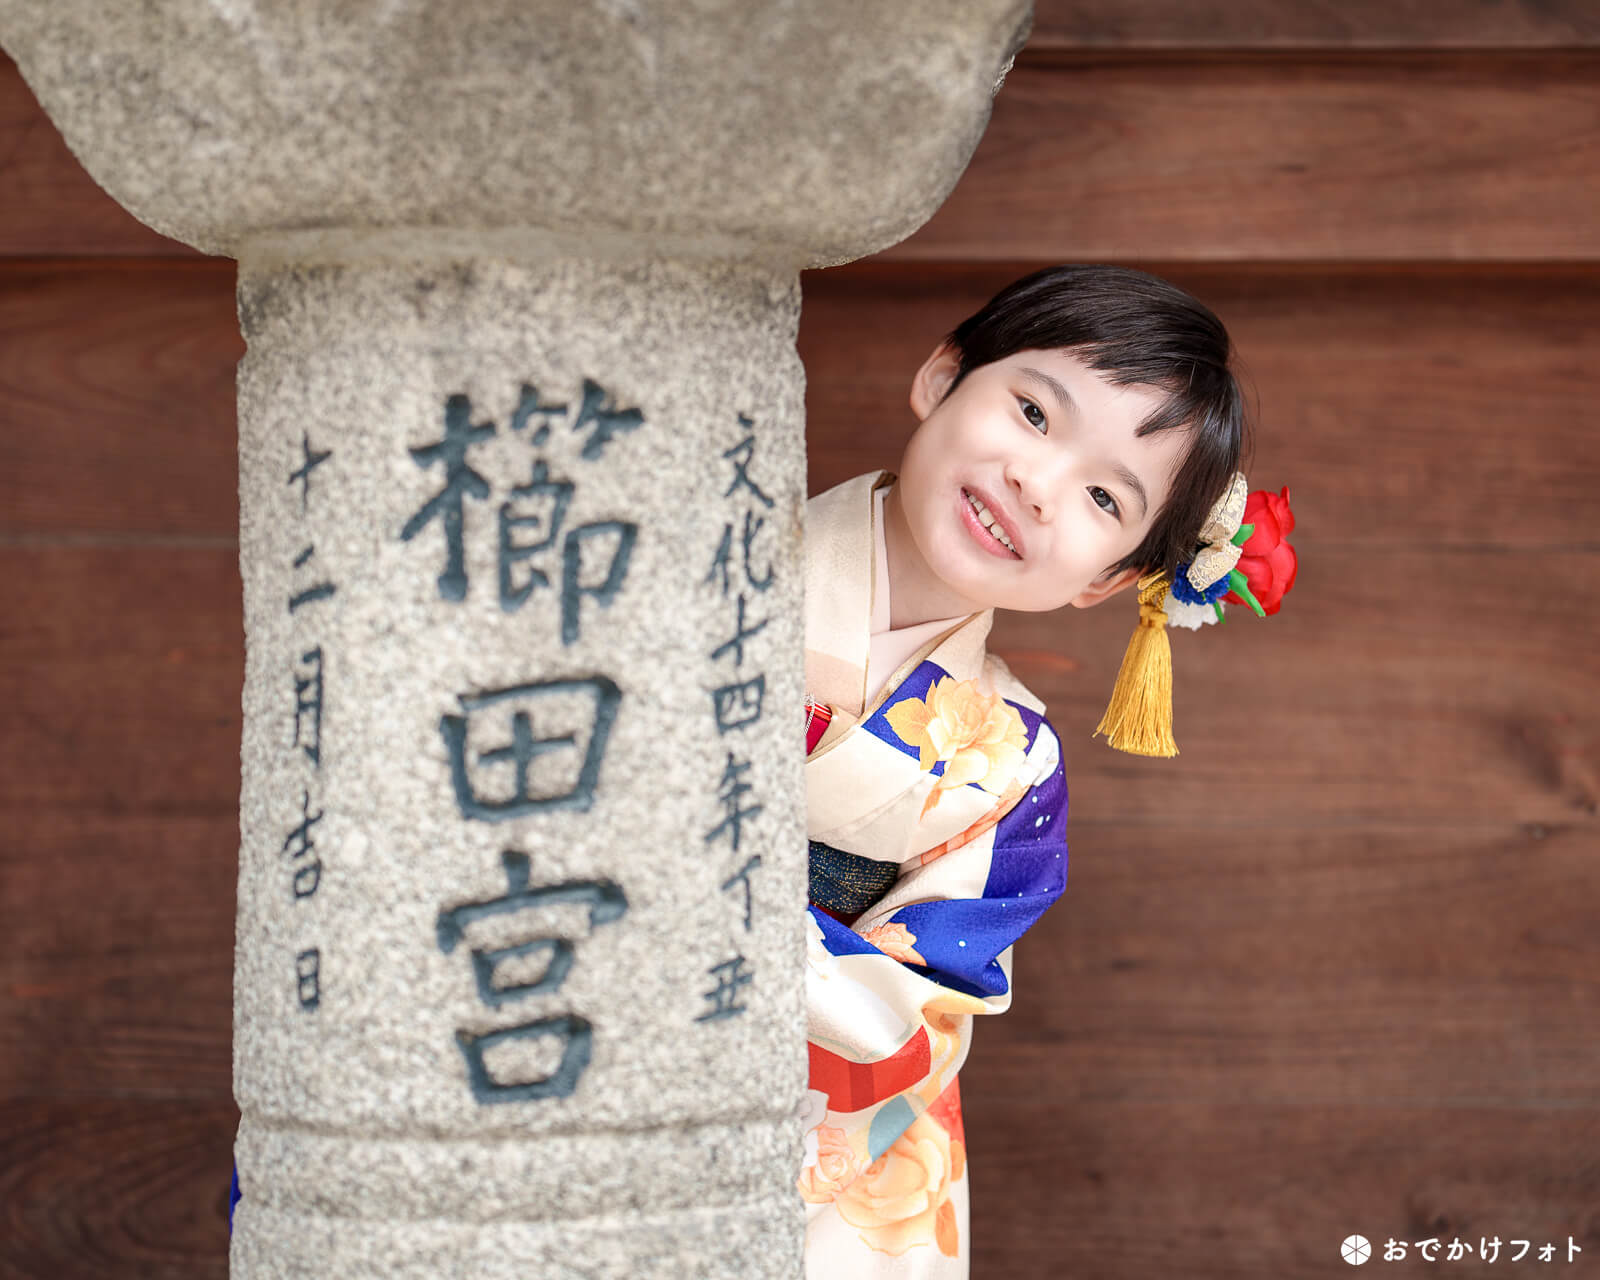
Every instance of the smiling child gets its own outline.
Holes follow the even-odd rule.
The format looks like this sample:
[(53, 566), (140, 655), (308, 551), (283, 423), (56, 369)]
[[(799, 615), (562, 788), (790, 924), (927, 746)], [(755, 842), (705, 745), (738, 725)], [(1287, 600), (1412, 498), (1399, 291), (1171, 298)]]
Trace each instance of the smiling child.
[(806, 1275), (813, 1280), (953, 1280), (969, 1275), (968, 1180), (957, 1075), (969, 1049), (973, 1016), (1003, 1012), (1011, 1003), (1011, 946), (1065, 889), (1067, 792), (1060, 742), (1039, 701), (985, 646), (995, 609), (1041, 611), (1098, 605), (1156, 569), (1174, 573), (1195, 555), (1233, 489), (1247, 427), (1228, 334), (1211, 311), (1173, 285), (1141, 272), (1106, 266), (1061, 266), (1013, 282), (938, 344), (911, 381), (909, 404), (918, 421), (895, 472), (867, 472), (810, 499), (806, 513), (807, 806), (811, 856), (807, 988), (810, 1071), (808, 1133), (799, 1189), (807, 1205)]

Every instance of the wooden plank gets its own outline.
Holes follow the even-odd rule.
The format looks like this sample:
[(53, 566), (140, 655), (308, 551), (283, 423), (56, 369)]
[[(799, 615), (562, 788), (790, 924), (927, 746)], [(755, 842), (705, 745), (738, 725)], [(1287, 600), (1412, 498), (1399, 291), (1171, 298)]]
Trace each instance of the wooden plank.
[[(1100, 260), (1563, 261), (1600, 259), (1600, 227), (1592, 216), (1600, 171), (1600, 62), (1589, 52), (1410, 54), (1345, 57), (1321, 54), (1073, 55), (1043, 47), (1023, 52), (996, 101), (989, 129), (950, 200), (920, 232), (886, 253), (905, 260)], [(139, 224), (87, 178), (8, 61), (0, 62), (0, 164), (9, 188), (0, 212), (0, 256), (68, 254), (201, 257)], [(1550, 19), (1557, 30), (1573, 8), (1570, 0)]]
[[(1207, 268), (1149, 264), (1213, 308), (1228, 327), (1241, 360), (1257, 423), (1248, 471), (1253, 489), (1290, 486), (1302, 538), (1328, 539), (1348, 551), (1380, 556), (1393, 547), (1577, 549), (1600, 543), (1600, 451), (1593, 447), (1592, 406), (1600, 395), (1600, 372), (1589, 354), (1600, 346), (1600, 273), (1589, 267), (1343, 270), (1306, 267)], [(928, 267), (878, 260), (802, 275), (804, 300), (798, 345), (807, 370), (808, 482), (813, 494), (872, 467), (895, 468), (916, 421), (906, 401), (912, 376), (943, 336), (1009, 282), (1044, 263)]]
[(1069, 778), (1078, 784), (1077, 820), (1180, 829), (1195, 813), (1235, 830), (1384, 821), (1448, 824), (1506, 821), (1544, 824), (1593, 823), (1600, 806), (1600, 741), (1590, 712), (1600, 695), (1600, 664), (1583, 638), (1600, 620), (1576, 602), (1600, 573), (1600, 553), (1578, 552), (1530, 556), (1488, 548), (1459, 555), (1399, 549), (1381, 557), (1381, 565), (1296, 530), (1303, 568), (1283, 611), (1266, 621), (1235, 609), (1224, 626), (1172, 634), (1174, 730), (1180, 756), (1161, 761), (1114, 751), (1091, 734), (1107, 704), (1137, 613), (1123, 596), (1068, 616), (1009, 613), (997, 616), (991, 646), (1045, 702), (1062, 740)]
[(1021, 56), (997, 98), (989, 128), (951, 197), (919, 232), (880, 255), (896, 260), (1435, 261), (1593, 261), (1600, 256), (1600, 222), (1591, 215), (1600, 197), (1600, 64), (1591, 53), (1526, 55), (1171, 59)]
[[(1550, 548), (1593, 546), (1600, 523), (1600, 452), (1591, 447), (1590, 409), (1600, 391), (1600, 374), (1587, 354), (1600, 346), (1600, 270), (1545, 267), (1362, 271), (1319, 268), (1198, 268), (1155, 265), (1222, 315), (1245, 362), (1261, 419), (1250, 474), (1255, 487), (1290, 485), (1306, 531), (1376, 553), (1394, 544)], [(238, 526), (233, 369), (244, 350), (233, 305), (234, 264), (156, 262), (0, 264), (0, 537), (127, 535), (233, 540)], [(1029, 264), (940, 267), (875, 261), (805, 275), (799, 348), (807, 369), (809, 486), (812, 493), (874, 466), (895, 466), (914, 421), (905, 400), (912, 374), (941, 336)]]
[[(1379, 1274), (1479, 1273), (1481, 1240), (1499, 1240), (1494, 1269), (1563, 1269), (1577, 1275), (1600, 1251), (1593, 1206), (1600, 1200), (1600, 1166), (1592, 1159), (1600, 1118), (1596, 1108), (1287, 1105), (1082, 1102), (1053, 1097), (1055, 1078), (1035, 1081), (1003, 1109), (967, 1107), (967, 1142), (972, 1185), (973, 1275), (1101, 1280), (1177, 1276), (1190, 1280), (1336, 1280), (1351, 1274), (1339, 1246), (1353, 1232), (1368, 1237)], [(1390, 1239), (1409, 1244), (1404, 1261), (1383, 1262)], [(1448, 1262), (1445, 1251), (1457, 1237), (1473, 1251)], [(1440, 1242), (1431, 1265), (1416, 1246), (1429, 1238)], [(1557, 1248), (1547, 1264), (1538, 1259), (1546, 1242)], [(1568, 1237), (1583, 1251), (1569, 1262)]]
[[(1045, 701), (1062, 738), (1071, 780), (1082, 785), (1074, 820), (1171, 826), (1202, 810), (1228, 827), (1385, 821), (1458, 824), (1503, 820), (1553, 825), (1592, 820), (1600, 806), (1600, 741), (1586, 712), (1600, 691), (1600, 663), (1579, 638), (1600, 629), (1600, 598), (1573, 585), (1594, 582), (1600, 552), (1553, 552), (1535, 557), (1489, 548), (1461, 555), (1399, 550), (1385, 556), (1381, 571), (1308, 533), (1295, 535), (1307, 564), (1283, 612), (1266, 621), (1235, 609), (1224, 626), (1174, 634), (1174, 721), (1180, 756), (1161, 762), (1113, 751), (1091, 733), (1107, 701), (1135, 617), (1126, 593), (1093, 610), (1054, 614), (1001, 613), (992, 646)], [(0, 724), (0, 812), (57, 811), (229, 813), (236, 799), (243, 642), (235, 551), (149, 547), (13, 547), (0, 549), (0, 578), (11, 584), (11, 611), (0, 625), (0, 698), (11, 712)], [(1231, 752), (1265, 736), (1272, 746), (1250, 765), (1263, 771), (1243, 796)], [(1514, 607), (1504, 601), (1505, 582), (1518, 584)]]
[[(1027, 1096), (1002, 1108), (967, 1106), (966, 1143), (971, 1164), (973, 1273), (1043, 1280), (1064, 1275), (1094, 1280), (1123, 1280), (1132, 1275), (1257, 1280), (1345, 1275), (1338, 1244), (1352, 1231), (1363, 1231), (1381, 1252), (1387, 1240), (1469, 1240), (1475, 1265), (1481, 1238), (1501, 1240), (1496, 1265), (1510, 1265), (1520, 1238), (1534, 1242), (1521, 1265), (1537, 1267), (1538, 1247), (1557, 1244), (1553, 1265), (1581, 1267), (1600, 1245), (1590, 1219), (1600, 1187), (1593, 1159), (1595, 1110), (1147, 1104), (1056, 1101), (1039, 1081)], [(29, 1099), (0, 1104), (0, 1273), (23, 1280), (111, 1276), (224, 1277), (227, 1273), (226, 1197), (235, 1114), (230, 1104), (63, 1102), (42, 1105)], [(1567, 1236), (1586, 1252), (1567, 1262)], [(1402, 1267), (1425, 1266), (1412, 1246)]]
[(1600, 1079), (1588, 1012), (1600, 997), (1600, 866), (1594, 822), (1542, 829), (1507, 822), (1437, 828), (1375, 823), (1242, 829), (1214, 826), (1209, 814), (1186, 834), (1134, 824), (1069, 827), (1068, 882), (1064, 896), (1015, 947), (1012, 1008), (1002, 1017), (980, 1019), (962, 1089), (969, 1104), (997, 1105), (1029, 1094), (1038, 1079), (1053, 1078), (1052, 1098), (1063, 1103), (1096, 1102), (1427, 1107), (1600, 1107)]
[[(1592, 1213), (1600, 1188), (1593, 1150), (1599, 1129), (1595, 1108), (1438, 1107), (1080, 1102), (1052, 1098), (1052, 1080), (1035, 1080), (1026, 1095), (1002, 1105), (966, 1105), (966, 1145), (971, 1168), (973, 1274), (1048, 1280), (1064, 1275), (1094, 1280), (1176, 1275), (1202, 1280), (1336, 1277), (1348, 1273), (1338, 1246), (1356, 1230), (1375, 1243), (1377, 1263), (1388, 1239), (1407, 1241), (1406, 1268), (1424, 1267), (1417, 1242), (1440, 1240), (1439, 1266), (1452, 1239), (1468, 1241), (1474, 1252), (1454, 1265), (1475, 1271), (1481, 1239), (1499, 1240), (1496, 1265), (1512, 1266), (1521, 1239), (1532, 1242), (1521, 1265), (1537, 1267), (1540, 1246), (1554, 1244), (1553, 1265), (1580, 1267), (1600, 1249)], [(184, 1280), (227, 1275), (226, 1201), (236, 1114), (230, 1103), (65, 1101), (42, 1103), (29, 1098), (0, 1104), (0, 1273), (21, 1280), (139, 1276)], [(1569, 1263), (1568, 1236), (1583, 1252)]]
[(8, 708), (0, 723), (0, 809), (9, 824), (31, 812), (224, 818), (237, 814), (243, 666), (242, 592), (235, 549), (188, 549), (115, 545), (78, 548), (7, 548), (0, 552), (0, 576), (13, 603), (0, 617), (0, 703)]
[(236, 536), (238, 519), (234, 368), (244, 352), (234, 304), (235, 264), (230, 260), (178, 262), (157, 259), (114, 262), (11, 262), (0, 266), (0, 532), (10, 536), (47, 532)]
[[(1503, 820), (1474, 827), (1401, 823), (1234, 825), (1208, 817), (1203, 825), (1070, 824), (1067, 893), (1015, 949), (1014, 1006), (1004, 1017), (983, 1019), (962, 1090), (973, 1105), (1024, 1096), (1045, 1078), (1057, 1100), (1348, 1105), (1600, 1106), (1588, 1010), (1600, 994), (1600, 879), (1594, 822), (1544, 829)], [(0, 1097), (212, 1098), (229, 1095), (236, 824), (232, 819), (46, 811), (5, 816), (14, 838), (0, 862), (14, 908), (0, 968)]]
[[(6, 886), (7, 937), (0, 953), (0, 1098), (231, 1099), (233, 961), (239, 837), (237, 814), (209, 815), (157, 810), (77, 813), (42, 807), (5, 815), (8, 840), (0, 850), (0, 878)], [(237, 747), (231, 754), (237, 804)]]
[(1588, 0), (1499, 0), (1494, 4), (1463, 0), (1037, 0), (1028, 49), (1262, 49), (1567, 48), (1600, 46), (1600, 11)]
[(238, 1113), (231, 1100), (129, 1101), (97, 1099), (45, 1102), (34, 1099), (0, 1098), (0, 1274), (11, 1280), (83, 1280), (117, 1277), (146, 1277), (156, 1280), (225, 1280), (228, 1273), (227, 1207)]

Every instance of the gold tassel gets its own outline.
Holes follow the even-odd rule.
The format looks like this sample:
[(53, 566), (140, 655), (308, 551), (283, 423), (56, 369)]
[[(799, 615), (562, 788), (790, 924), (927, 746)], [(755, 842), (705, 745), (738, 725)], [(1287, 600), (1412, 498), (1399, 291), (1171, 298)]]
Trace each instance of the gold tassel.
[(1138, 624), (1126, 650), (1107, 711), (1091, 737), (1105, 732), (1111, 747), (1140, 755), (1170, 757), (1179, 754), (1172, 733), (1172, 674), (1170, 645), (1166, 630), (1167, 619), (1161, 604), (1171, 580), (1165, 572), (1157, 569), (1139, 578), (1137, 584), (1140, 610)]

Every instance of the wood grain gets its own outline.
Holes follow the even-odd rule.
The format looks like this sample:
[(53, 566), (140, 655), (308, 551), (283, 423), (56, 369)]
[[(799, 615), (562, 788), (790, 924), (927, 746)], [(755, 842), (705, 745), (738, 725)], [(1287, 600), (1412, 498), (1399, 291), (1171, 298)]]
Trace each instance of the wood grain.
[[(1180, 828), (1188, 814), (1206, 812), (1222, 826), (1250, 828), (1402, 821), (1424, 824), (1466, 824), (1497, 819), (1548, 824), (1592, 823), (1600, 806), (1600, 739), (1590, 712), (1600, 694), (1600, 669), (1578, 637), (1594, 622), (1575, 618), (1567, 594), (1573, 582), (1592, 583), (1600, 566), (1592, 552), (1529, 559), (1513, 553), (1443, 556), (1401, 552), (1385, 558), (1383, 574), (1310, 540), (1298, 541), (1306, 566), (1279, 615), (1265, 620), (1234, 610), (1224, 628), (1173, 634), (1174, 730), (1180, 756), (1160, 762), (1112, 750), (1091, 734), (1105, 708), (1137, 614), (1121, 596), (1073, 617), (1006, 614), (991, 646), (1045, 702), (1062, 739), (1069, 774), (1082, 788), (1077, 820)], [(1528, 593), (1511, 612), (1498, 605), (1497, 581), (1517, 580)], [(1250, 784), (1240, 792), (1241, 762)]]
[(6, 909), (8, 937), (0, 959), (0, 1098), (98, 1098), (201, 1101), (231, 1098), (232, 968), (239, 839), (237, 815), (200, 816), (151, 807), (141, 812), (62, 812), (42, 807), (4, 815), (10, 837), (0, 852), (0, 872), (18, 909)]
[(1177, 58), (1161, 63), (1130, 57), (1021, 56), (996, 99), (989, 127), (953, 194), (920, 231), (879, 256), (918, 261), (1074, 260), (1255, 261), (1594, 261), (1600, 254), (1600, 223), (1591, 215), (1600, 189), (1600, 65), (1591, 54), (1555, 53), (1509, 57), (1423, 54), (1380, 58)]
[(227, 1209), (231, 1171), (231, 1146), (239, 1115), (231, 1100), (124, 1101), (107, 1098), (43, 1101), (33, 1098), (0, 1098), (0, 1274), (11, 1280), (224, 1280), (228, 1273)]
[[(1234, 335), (1258, 422), (1248, 472), (1257, 488), (1290, 484), (1305, 535), (1376, 553), (1394, 544), (1572, 550), (1600, 545), (1600, 452), (1592, 448), (1591, 413), (1600, 377), (1588, 355), (1600, 342), (1600, 269), (1507, 267), (1424, 271), (1260, 267), (1249, 270), (1150, 265), (1213, 306)], [(0, 537), (133, 535), (232, 540), (238, 527), (233, 369), (241, 355), (230, 262), (166, 263), (158, 261), (0, 264)], [(813, 493), (874, 466), (894, 467), (915, 422), (905, 399), (912, 375), (943, 334), (1033, 263), (942, 268), (873, 262), (804, 275), (799, 348), (807, 370), (809, 488)]]
[(236, 537), (238, 524), (235, 366), (244, 353), (234, 303), (235, 264), (230, 260), (184, 262), (148, 260), (11, 262), (0, 265), (0, 530), (7, 536), (48, 533)]
[(1504, 49), (1595, 47), (1600, 44), (1600, 10), (1586, 0), (1365, 0), (1112, 0), (1037, 0), (1028, 50), (1095, 48), (1150, 51), (1173, 49), (1350, 49), (1364, 52), (1413, 48)]
[(11, 605), (0, 622), (0, 698), (9, 711), (0, 724), (0, 809), (9, 815), (95, 813), (110, 816), (165, 814), (176, 820), (225, 817), (237, 813), (243, 648), (242, 591), (234, 549), (194, 550), (156, 546), (103, 546), (84, 548), (13, 547), (0, 551), (0, 581), (6, 582)]
[(1454, 826), (1373, 823), (1241, 830), (1213, 825), (1206, 814), (1184, 840), (1131, 825), (1068, 828), (1068, 885), (1062, 900), (1015, 946), (1012, 1009), (1003, 1017), (978, 1019), (974, 1062), (963, 1072), (962, 1095), (969, 1105), (999, 1106), (1043, 1083), (1060, 1103), (1600, 1108), (1600, 1044), (1572, 1030), (1587, 1023), (1600, 993), (1600, 871), (1592, 822), (1556, 828), (1506, 821)]
[[(1339, 1244), (1356, 1231), (1370, 1239), (1379, 1274), (1486, 1273), (1560, 1267), (1578, 1275), (1600, 1251), (1600, 1167), (1592, 1156), (1600, 1127), (1597, 1109), (1434, 1105), (1368, 1107), (1252, 1101), (1230, 1104), (1061, 1102), (1035, 1080), (1025, 1094), (966, 1118), (973, 1197), (973, 1275), (1122, 1280), (1138, 1277), (1227, 1277), (1233, 1280), (1333, 1280), (1351, 1274)], [(1390, 1239), (1411, 1245), (1403, 1261), (1382, 1261)], [(1495, 1263), (1480, 1263), (1482, 1239), (1501, 1241)], [(1444, 1251), (1458, 1237), (1473, 1250), (1452, 1263)], [(1425, 1262), (1416, 1245), (1438, 1239), (1436, 1261)], [(1537, 1259), (1546, 1242), (1558, 1249), (1547, 1264)], [(1568, 1262), (1568, 1236), (1583, 1252)]]
[[(1600, 627), (1600, 596), (1571, 587), (1595, 579), (1595, 553), (1442, 555), (1397, 551), (1379, 576), (1357, 559), (1323, 553), (1314, 538), (1300, 543), (1307, 565), (1281, 614), (1266, 621), (1236, 610), (1224, 626), (1174, 636), (1174, 722), (1180, 756), (1160, 763), (1112, 750), (1089, 735), (1103, 710), (1135, 617), (1117, 596), (1094, 610), (1000, 615), (992, 646), (1045, 701), (1063, 742), (1070, 777), (1085, 784), (1077, 820), (1170, 824), (1238, 785), (1234, 762), (1217, 744), (1253, 742), (1264, 724), (1291, 724), (1258, 767), (1268, 770), (1248, 805), (1217, 817), (1228, 826), (1397, 820), (1443, 824), (1500, 819), (1551, 824), (1593, 820), (1600, 802), (1600, 743), (1589, 715), (1600, 684), (1594, 652), (1575, 639)], [(228, 813), (236, 800), (243, 643), (235, 551), (153, 547), (0, 548), (0, 570), (21, 618), (0, 624), (0, 694), (11, 713), (0, 725), (0, 811)], [(1514, 611), (1499, 607), (1496, 583), (1515, 577), (1526, 594)]]
[[(1431, 261), (1594, 261), (1600, 258), (1600, 227), (1594, 218), (1600, 153), (1600, 54), (1581, 51), (1388, 54), (1354, 57), (1333, 53), (1143, 55), (1040, 49), (1022, 53), (997, 98), (987, 133), (951, 197), (924, 228), (885, 255), (898, 260)], [(0, 165), (8, 190), (0, 209), (0, 255), (201, 256), (137, 223), (85, 175), (10, 62), (0, 60)]]

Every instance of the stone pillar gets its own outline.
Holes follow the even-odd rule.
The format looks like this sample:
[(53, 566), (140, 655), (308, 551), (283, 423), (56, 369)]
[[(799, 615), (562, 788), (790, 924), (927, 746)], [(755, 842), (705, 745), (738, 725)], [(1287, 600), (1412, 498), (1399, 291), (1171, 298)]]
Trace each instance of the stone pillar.
[(157, 0), (138, 6), (0, 0), (0, 38), (90, 174), (156, 230), (239, 260), (239, 470), (246, 648), (234, 1066), (241, 1185), (230, 1264), (238, 1277), (799, 1277), (804, 1209), (794, 1189), (806, 1073), (802, 973), (805, 879), (802, 690), (803, 373), (794, 349), (801, 266), (840, 263), (898, 241), (928, 218), (964, 168), (1030, 13), (1018, 0), (819, 1), (792, 9), (719, 0), (687, 5), (630, 0), (257, 5), (248, 0)]

